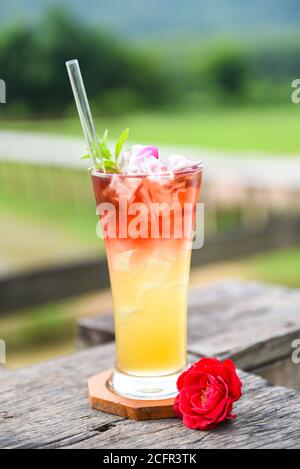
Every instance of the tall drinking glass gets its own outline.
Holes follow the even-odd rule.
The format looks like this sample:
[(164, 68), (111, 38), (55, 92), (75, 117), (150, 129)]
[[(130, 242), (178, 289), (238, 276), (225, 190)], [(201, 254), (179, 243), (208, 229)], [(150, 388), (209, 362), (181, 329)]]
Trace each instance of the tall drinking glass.
[(92, 171), (92, 179), (98, 210), (103, 227), (113, 299), (116, 341), (116, 364), (109, 384), (114, 391), (125, 396), (138, 399), (159, 399), (171, 397), (176, 394), (176, 382), (179, 375), (187, 365), (187, 312), (188, 290), (192, 242), (195, 221), (196, 205), (199, 198), (202, 174), (201, 164), (196, 167), (176, 174), (144, 175), (105, 174)]

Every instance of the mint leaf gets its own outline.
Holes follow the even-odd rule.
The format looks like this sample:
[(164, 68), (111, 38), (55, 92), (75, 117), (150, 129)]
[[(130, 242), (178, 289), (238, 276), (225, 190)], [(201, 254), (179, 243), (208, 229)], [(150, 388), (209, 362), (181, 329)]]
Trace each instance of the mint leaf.
[(112, 171), (112, 170), (116, 172), (119, 172), (119, 169), (117, 165), (114, 161), (110, 161), (106, 160), (104, 162), (105, 169), (108, 171)]
[(107, 145), (108, 135), (108, 129), (106, 129), (102, 138), (102, 142), (106, 145)]
[(108, 129), (106, 129), (102, 138), (99, 143), (99, 146), (100, 150), (103, 160), (112, 160), (113, 162), (113, 158), (111, 153), (107, 145), (107, 143)]
[(99, 146), (101, 154), (103, 159), (112, 160), (113, 160), (112, 155), (109, 149), (105, 143), (101, 142), (99, 142)]
[[(123, 146), (128, 137), (129, 133), (129, 129), (127, 128), (122, 132), (118, 141), (117, 142), (115, 152), (115, 159), (113, 156), (108, 146), (108, 129), (106, 129), (104, 133), (102, 138), (98, 140), (98, 143), (93, 145), (92, 149), (94, 160), (96, 164), (98, 170), (103, 171), (103, 165), (106, 172), (111, 173), (120, 173), (120, 168), (117, 162), (118, 156), (119, 156)], [(90, 158), (90, 154), (88, 154), (81, 157), (81, 159), (86, 159)]]
[(124, 144), (128, 138), (129, 132), (129, 128), (127, 128), (123, 130), (116, 144), (115, 153), (116, 159), (117, 161), (121, 151)]

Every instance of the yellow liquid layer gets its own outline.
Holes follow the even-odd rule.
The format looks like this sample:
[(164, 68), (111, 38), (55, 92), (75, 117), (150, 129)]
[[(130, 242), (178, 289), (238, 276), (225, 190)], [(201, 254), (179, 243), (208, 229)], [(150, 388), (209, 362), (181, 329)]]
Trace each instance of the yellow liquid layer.
[(190, 262), (190, 251), (184, 242), (174, 248), (174, 244), (169, 241), (169, 245), (163, 242), (160, 248), (146, 250), (134, 249), (118, 252), (110, 248), (109, 257), (110, 274), (113, 294), (115, 315), (117, 368), (123, 372), (139, 376), (156, 376), (170, 374), (176, 372), (184, 367), (187, 361), (186, 343), (188, 286)]

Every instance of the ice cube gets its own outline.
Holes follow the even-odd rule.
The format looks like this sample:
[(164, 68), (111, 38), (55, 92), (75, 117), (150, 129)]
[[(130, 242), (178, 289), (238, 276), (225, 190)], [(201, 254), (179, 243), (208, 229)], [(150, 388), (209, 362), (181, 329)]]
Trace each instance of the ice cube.
[(135, 194), (141, 183), (141, 179), (137, 177), (125, 178), (120, 175), (115, 174), (113, 176), (109, 188), (115, 192), (117, 198), (124, 195), (129, 203), (133, 202)]
[(150, 283), (154, 283), (156, 285), (160, 285), (165, 282), (169, 279), (172, 271), (172, 262), (163, 256), (163, 254), (160, 249), (159, 252), (154, 252), (152, 256), (148, 258), (147, 266), (146, 264), (145, 268), (151, 278), (149, 278)]
[(139, 311), (136, 307), (128, 305), (122, 305), (117, 311), (121, 320), (124, 320), (130, 316), (134, 314), (140, 313), (139, 312)]
[(152, 203), (165, 203), (172, 204), (174, 200), (173, 197), (173, 180), (168, 177), (164, 177), (160, 178), (150, 178), (144, 181), (144, 186), (147, 190)]
[(136, 251), (135, 249), (131, 249), (133, 250), (129, 250), (121, 252), (115, 253), (113, 256), (113, 268), (115, 271), (122, 272), (129, 272), (130, 270), (130, 261), (133, 255)]
[(196, 168), (198, 164), (196, 161), (190, 160), (186, 158), (181, 155), (176, 154), (172, 154), (167, 157), (166, 162), (167, 165), (170, 170), (171, 171), (176, 172), (180, 171), (184, 169), (191, 169)]

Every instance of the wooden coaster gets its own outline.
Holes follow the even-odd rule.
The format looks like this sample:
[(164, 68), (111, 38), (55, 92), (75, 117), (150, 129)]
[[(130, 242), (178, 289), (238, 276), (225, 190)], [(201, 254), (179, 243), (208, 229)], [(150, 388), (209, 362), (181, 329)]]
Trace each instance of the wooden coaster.
[(170, 418), (175, 416), (173, 411), (174, 399), (175, 398), (159, 400), (136, 400), (124, 397), (114, 393), (108, 388), (106, 384), (113, 370), (109, 369), (99, 374), (95, 375), (88, 380), (89, 399), (92, 408), (107, 413), (118, 415), (129, 419), (140, 420)]

